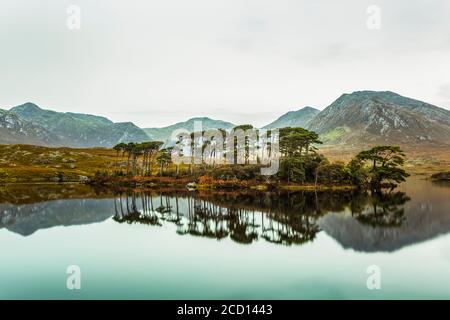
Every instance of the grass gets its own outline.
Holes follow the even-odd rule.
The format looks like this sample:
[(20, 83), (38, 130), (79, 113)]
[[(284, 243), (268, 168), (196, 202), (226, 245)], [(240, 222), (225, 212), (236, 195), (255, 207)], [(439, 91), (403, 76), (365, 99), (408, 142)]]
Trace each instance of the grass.
[(320, 139), (325, 143), (334, 141), (346, 135), (350, 132), (350, 129), (347, 127), (338, 127), (324, 134), (320, 135)]
[[(450, 171), (450, 148), (447, 146), (421, 146), (420, 148), (416, 148), (405, 146), (401, 146), (406, 156), (405, 169), (409, 173), (415, 175), (429, 175), (440, 172)], [(359, 146), (337, 145), (326, 145), (319, 147), (319, 152), (321, 153), (332, 162), (348, 162), (359, 152), (364, 149), (367, 149), (371, 146)]]
[(0, 182), (8, 183), (19, 182), (45, 182), (68, 181), (79, 181), (82, 176), (90, 177), (94, 176), (96, 171), (112, 171), (116, 160), (116, 153), (113, 149), (97, 148), (82, 149), (64, 148), (51, 148), (29, 145), (0, 145)]
[[(67, 182), (79, 182), (81, 177), (93, 177), (97, 171), (113, 173), (117, 162), (125, 172), (126, 164), (126, 159), (122, 158), (117, 159), (115, 150), (104, 148), (52, 148), (29, 145), (0, 145), (0, 183), (20, 183)], [(406, 158), (405, 168), (409, 173), (419, 175), (429, 175), (440, 172), (450, 171), (450, 151), (448, 147), (424, 147), (419, 149), (405, 148)], [(319, 152), (324, 154), (332, 162), (340, 161), (347, 162), (363, 148), (340, 146), (321, 146)], [(159, 177), (136, 177), (135, 185), (156, 184), (161, 185), (161, 183), (167, 185), (184, 183), (188, 180), (173, 181), (169, 178)], [(282, 188), (302, 190), (313, 188), (315, 186), (299, 186), (287, 185)], [(251, 188), (264, 188), (256, 183), (247, 182)], [(155, 174), (158, 168), (154, 168)], [(338, 186), (336, 188), (346, 188)]]

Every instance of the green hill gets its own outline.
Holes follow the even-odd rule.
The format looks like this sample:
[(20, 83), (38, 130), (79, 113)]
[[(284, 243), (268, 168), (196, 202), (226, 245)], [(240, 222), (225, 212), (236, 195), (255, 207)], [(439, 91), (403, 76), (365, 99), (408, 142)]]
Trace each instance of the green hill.
[[(96, 116), (92, 115), (67, 112), (59, 112), (43, 109), (32, 103), (27, 103), (13, 108), (9, 111), (15, 114), (21, 119), (46, 130), (56, 138), (52, 141), (48, 141), (47, 145), (59, 146), (82, 147), (110, 147), (121, 142), (138, 142), (148, 140), (148, 137), (144, 131), (130, 122), (120, 123), (115, 123), (104, 117)], [(17, 143), (22, 141), (15, 141)]]

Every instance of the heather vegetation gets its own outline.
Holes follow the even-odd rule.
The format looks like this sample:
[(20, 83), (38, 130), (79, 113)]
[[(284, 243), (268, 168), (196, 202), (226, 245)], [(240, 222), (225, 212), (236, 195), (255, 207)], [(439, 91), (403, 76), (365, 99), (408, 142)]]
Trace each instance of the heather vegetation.
[(0, 183), (24, 183), (61, 182), (83, 182), (92, 177), (99, 171), (106, 172), (113, 170), (113, 165), (115, 153), (113, 149), (97, 148), (87, 148), (83, 149), (67, 148), (52, 148), (30, 145), (0, 145)]
[[(118, 144), (114, 148), (116, 152), (116, 158), (113, 172), (98, 172), (94, 181), (101, 184), (117, 181), (123, 182), (127, 180), (137, 183), (148, 181), (155, 182), (155, 177), (161, 177), (190, 180), (204, 186), (219, 188), (234, 187), (263, 186), (274, 187), (282, 185), (291, 185), (322, 187), (327, 186), (351, 186), (359, 188), (381, 189), (383, 187), (394, 187), (405, 179), (408, 175), (403, 168), (405, 155), (398, 146), (379, 146), (360, 152), (349, 163), (331, 162), (318, 152), (317, 145), (322, 144), (317, 133), (301, 128), (295, 128), (287, 127), (279, 130), (279, 170), (275, 175), (269, 176), (261, 175), (260, 170), (263, 165), (258, 157), (252, 154), (247, 135), (241, 151), (235, 143), (233, 148), (227, 147), (223, 155), (224, 160), (228, 152), (233, 152), (236, 160), (238, 152), (242, 152), (244, 159), (243, 163), (226, 164), (214, 155), (202, 153), (202, 162), (197, 164), (194, 160), (184, 164), (173, 164), (171, 156), (173, 148), (161, 148), (164, 142), (154, 141), (139, 143)], [(245, 130), (252, 129), (251, 125), (242, 125), (234, 128)], [(202, 141), (202, 151), (212, 141)], [(215, 161), (208, 161), (207, 157), (215, 157)]]

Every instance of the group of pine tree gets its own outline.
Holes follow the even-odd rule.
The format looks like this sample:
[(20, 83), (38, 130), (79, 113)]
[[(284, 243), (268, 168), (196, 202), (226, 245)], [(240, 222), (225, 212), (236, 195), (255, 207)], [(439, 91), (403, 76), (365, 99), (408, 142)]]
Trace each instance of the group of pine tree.
[[(309, 183), (327, 185), (353, 185), (363, 188), (379, 189), (383, 187), (393, 187), (404, 181), (408, 175), (402, 167), (405, 160), (405, 155), (399, 146), (378, 146), (360, 152), (348, 163), (336, 162), (332, 163), (319, 153), (315, 146), (322, 143), (317, 133), (301, 128), (286, 127), (279, 130), (279, 169), (277, 174), (272, 176), (260, 176), (260, 169), (262, 165), (258, 158), (255, 164), (250, 164), (250, 151), (247, 136), (245, 142), (245, 164), (227, 164), (203, 161), (199, 164), (194, 162), (182, 165), (173, 164), (171, 158), (173, 148), (163, 148), (164, 143), (160, 141), (151, 141), (140, 143), (117, 144), (114, 148), (117, 152), (115, 176), (168, 176), (175, 177), (188, 176), (195, 179), (201, 176), (207, 176), (219, 180), (252, 180), (274, 183), (301, 184)], [(253, 129), (252, 125), (242, 125), (235, 128), (244, 130)], [(202, 151), (212, 140), (202, 142)], [(234, 149), (228, 152), (238, 153), (237, 146), (233, 144)], [(221, 131), (224, 135), (226, 131)], [(195, 136), (192, 132), (191, 137)]]

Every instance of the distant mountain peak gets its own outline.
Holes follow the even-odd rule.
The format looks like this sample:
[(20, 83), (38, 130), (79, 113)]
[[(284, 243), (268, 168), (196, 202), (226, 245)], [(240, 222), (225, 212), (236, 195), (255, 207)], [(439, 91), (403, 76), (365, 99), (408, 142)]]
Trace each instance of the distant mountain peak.
[(381, 90), (383, 91), (375, 90), (359, 90), (349, 93), (345, 93), (340, 96), (367, 96), (386, 95), (398, 95), (398, 96), (400, 95), (396, 93), (388, 90)]
[(28, 112), (40, 111), (44, 110), (34, 103), (30, 102), (27, 102), (23, 104), (15, 107), (10, 110), (13, 111), (17, 111)]
[(392, 91), (376, 91), (364, 90), (342, 95), (315, 117), (309, 124), (308, 128), (320, 134), (323, 141), (327, 143), (365, 144), (382, 143), (394, 143), (402, 145), (419, 143), (449, 144), (450, 138), (450, 111), (421, 101), (402, 96)]
[(340, 96), (333, 104), (340, 101), (357, 100), (374, 100), (378, 99), (385, 102), (390, 103), (399, 103), (404, 106), (415, 105), (420, 104), (424, 104), (431, 105), (424, 102), (403, 96), (395, 92), (386, 90), (387, 91), (363, 90), (355, 91), (351, 93), (345, 93)]
[(194, 117), (189, 119), (185, 122), (193, 121), (202, 120), (208, 120), (217, 121), (215, 120), (214, 120), (208, 117)]
[(43, 108), (41, 108), (36, 104), (32, 102), (27, 102), (17, 107), (29, 108), (36, 109), (42, 110), (41, 109)]
[(278, 119), (271, 123), (263, 127), (263, 129), (271, 129), (287, 127), (307, 127), (308, 123), (321, 111), (317, 109), (309, 106), (307, 106), (295, 111), (290, 111), (282, 115)]
[(196, 121), (208, 122), (217, 123), (226, 123), (231, 125), (231, 123), (221, 120), (213, 119), (209, 117), (205, 116), (203, 117), (194, 117), (187, 120), (183, 122), (179, 122), (182, 123), (190, 123)]
[(298, 111), (304, 110), (307, 111), (312, 111), (314, 112), (319, 111), (319, 112), (321, 111), (313, 107), (309, 106), (306, 106), (302, 108)]

